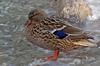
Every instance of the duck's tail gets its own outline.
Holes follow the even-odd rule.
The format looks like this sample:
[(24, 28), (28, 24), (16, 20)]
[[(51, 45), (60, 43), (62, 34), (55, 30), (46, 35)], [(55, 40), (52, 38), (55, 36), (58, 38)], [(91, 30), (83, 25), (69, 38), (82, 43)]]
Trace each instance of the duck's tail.
[(74, 44), (83, 46), (90, 47), (97, 47), (97, 44), (94, 42), (87, 40), (80, 40), (82, 41), (74, 42)]

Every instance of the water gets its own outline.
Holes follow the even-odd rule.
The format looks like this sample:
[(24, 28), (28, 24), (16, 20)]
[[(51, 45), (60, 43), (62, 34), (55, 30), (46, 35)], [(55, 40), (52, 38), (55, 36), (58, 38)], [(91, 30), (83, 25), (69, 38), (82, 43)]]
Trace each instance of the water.
[[(61, 53), (61, 55), (57, 62), (46, 62), (42, 59), (45, 57), (51, 54), (51, 51), (45, 50), (35, 46), (31, 45), (25, 38), (22, 31), (23, 29), (23, 25), (27, 19), (27, 15), (28, 13), (31, 9), (40, 7), (48, 11), (48, 6), (46, 0), (0, 0), (0, 66), (99, 66), (100, 64), (100, 48), (89, 48), (77, 50), (70, 53), (66, 55), (65, 53)], [(97, 41), (100, 40), (100, 33), (96, 33), (99, 32), (100, 32), (100, 21), (99, 23), (100, 17), (100, 1), (98, 0), (88, 0), (88, 1), (90, 5), (93, 10), (93, 17), (88, 21), (86, 29), (94, 32), (96, 31), (95, 35), (94, 33), (93, 35), (96, 37)]]

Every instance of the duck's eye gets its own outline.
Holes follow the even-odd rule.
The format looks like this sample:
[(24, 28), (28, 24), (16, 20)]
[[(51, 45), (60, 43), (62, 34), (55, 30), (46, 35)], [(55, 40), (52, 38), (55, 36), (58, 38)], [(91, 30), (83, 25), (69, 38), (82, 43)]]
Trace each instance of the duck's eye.
[(34, 16), (38, 15), (38, 13), (33, 11), (31, 11), (28, 16), (30, 18), (34, 17)]

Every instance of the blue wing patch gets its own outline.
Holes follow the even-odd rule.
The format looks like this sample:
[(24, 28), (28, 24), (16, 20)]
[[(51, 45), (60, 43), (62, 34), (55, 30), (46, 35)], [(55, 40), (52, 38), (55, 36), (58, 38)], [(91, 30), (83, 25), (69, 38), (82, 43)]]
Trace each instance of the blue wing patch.
[(66, 37), (67, 35), (68, 37), (68, 34), (61, 30), (58, 30), (53, 33), (55, 35), (60, 39), (62, 39)]

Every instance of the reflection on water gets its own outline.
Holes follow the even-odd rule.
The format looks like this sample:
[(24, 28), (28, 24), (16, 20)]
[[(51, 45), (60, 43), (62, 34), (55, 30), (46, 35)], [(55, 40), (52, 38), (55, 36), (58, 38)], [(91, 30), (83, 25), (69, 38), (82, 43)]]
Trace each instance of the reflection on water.
[[(23, 28), (23, 25), (25, 22), (26, 21), (28, 12), (35, 7), (35, 8), (40, 7), (46, 9), (48, 8), (47, 2), (46, 1), (48, 0), (0, 0), (0, 66), (40, 66), (67, 66), (65, 65), (72, 66), (99, 66), (100, 62), (100, 53), (99, 48), (89, 48), (73, 51), (73, 53), (67, 54), (62, 53), (58, 61), (56, 62), (43, 62), (42, 58), (43, 58), (50, 54), (51, 52), (42, 49), (32, 45), (26, 40), (22, 32)], [(100, 2), (99, 0), (93, 1), (95, 0), (88, 0), (91, 7), (92, 7), (93, 11), (93, 16), (91, 20), (87, 23), (87, 29), (93, 31), (93, 30), (98, 31), (100, 31), (100, 27), (99, 29), (100, 24), (99, 19), (100, 21), (100, 10), (99, 6)], [(100, 38), (100, 34), (98, 33), (99, 34), (94, 34), (99, 41)], [(95, 19), (96, 17), (96, 20), (92, 20), (93, 18)], [(29, 44), (31, 45), (28, 45)]]

